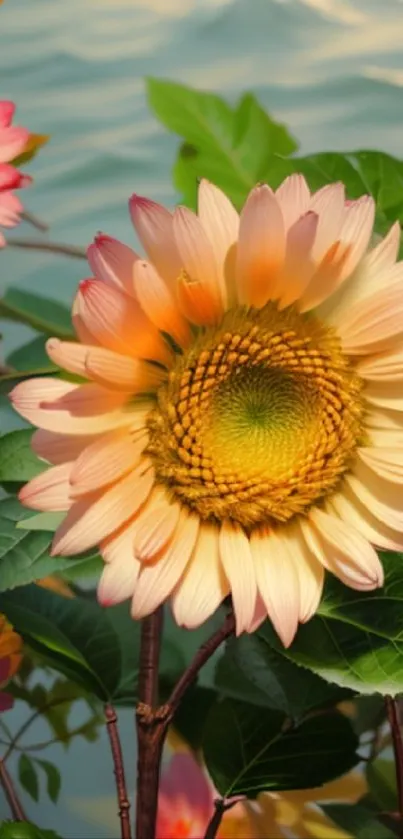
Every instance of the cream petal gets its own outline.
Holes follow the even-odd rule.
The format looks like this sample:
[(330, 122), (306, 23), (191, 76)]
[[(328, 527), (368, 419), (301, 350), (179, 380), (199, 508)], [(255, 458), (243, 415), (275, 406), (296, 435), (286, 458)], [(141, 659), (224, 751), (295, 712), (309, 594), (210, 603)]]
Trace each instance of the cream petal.
[[(134, 517), (125, 522), (119, 529), (114, 532), (99, 544), (100, 552), (104, 561), (111, 564), (118, 563), (122, 563), (126, 557), (130, 558), (134, 563), (140, 567), (140, 564), (134, 555), (134, 535), (136, 530), (138, 517), (141, 513), (136, 513)], [(142, 509), (149, 504), (149, 498), (147, 498)]]
[(147, 465), (143, 465), (138, 469), (133, 471), (102, 493), (98, 493), (74, 504), (55, 534), (52, 545), (51, 555), (72, 555), (86, 550), (98, 544), (108, 536), (120, 528), (123, 523), (128, 520), (145, 501), (151, 492), (154, 480), (153, 470), (149, 468), (145, 471)]
[(287, 232), (308, 210), (310, 202), (310, 192), (304, 176), (300, 174), (292, 174), (283, 181), (275, 193), (276, 198), (281, 210), (284, 222), (285, 231)]
[(263, 600), (259, 592), (258, 591), (255, 603), (255, 607), (253, 617), (251, 622), (249, 626), (246, 631), (249, 633), (254, 633), (259, 627), (267, 618), (267, 610)]
[(23, 505), (32, 509), (42, 511), (66, 511), (71, 507), (70, 486), (69, 479), (72, 466), (72, 462), (68, 462), (51, 467), (35, 477), (24, 486), (20, 491), (18, 497)]
[(318, 310), (318, 315), (334, 325), (341, 323), (354, 305), (381, 289), (385, 287), (385, 279), (390, 273), (389, 269), (394, 265), (398, 253), (400, 237), (400, 227), (397, 222), (382, 241), (366, 255), (357, 267), (347, 283), (343, 284), (330, 299), (325, 301)]
[(140, 568), (140, 563), (131, 554), (121, 555), (120, 560), (107, 564), (104, 568), (98, 585), (97, 594), (98, 601), (101, 606), (107, 607), (119, 604), (132, 597), (134, 591)]
[(223, 314), (224, 310), (224, 289), (217, 266), (213, 247), (209, 240), (200, 220), (192, 211), (185, 207), (177, 207), (174, 213), (173, 220), (173, 227), (175, 238), (185, 272), (191, 281), (200, 283), (215, 303), (218, 310)]
[(381, 431), (393, 431), (399, 433), (403, 430), (403, 413), (398, 411), (391, 410), (381, 407), (374, 407), (370, 405), (367, 413), (365, 416), (365, 424), (368, 429), (377, 429)]
[(390, 339), (402, 332), (403, 304), (403, 282), (398, 279), (402, 269), (399, 263), (393, 272), (394, 281), (392, 281), (384, 288), (352, 306), (349, 313), (345, 313), (344, 320), (336, 326), (341, 339), (344, 352), (351, 354), (367, 354), (371, 352), (377, 352), (380, 342)]
[(378, 475), (393, 483), (403, 483), (403, 448), (400, 450), (395, 447), (378, 449), (377, 447), (364, 447), (358, 449), (357, 453), (361, 460)]
[(220, 281), (224, 306), (226, 306), (228, 299), (226, 279), (227, 258), (230, 250), (237, 241), (239, 228), (239, 215), (225, 194), (218, 188), (203, 178), (199, 184), (198, 195), (198, 216), (213, 249), (217, 269)]
[(199, 626), (213, 614), (228, 593), (229, 588), (222, 569), (219, 557), (218, 544), (219, 531), (216, 526), (203, 523), (200, 529), (199, 536), (190, 562), (182, 578), (174, 590), (172, 597), (172, 608), (175, 619), (178, 625), (191, 629)]
[(135, 263), (139, 258), (138, 254), (131, 248), (112, 237), (100, 233), (95, 239), (93, 244), (88, 248), (87, 255), (88, 261), (93, 272), (98, 279), (122, 288), (130, 295), (134, 293), (132, 277)]
[(137, 298), (144, 311), (154, 325), (160, 330), (171, 335), (180, 347), (188, 347), (192, 337), (189, 326), (179, 309), (172, 292), (151, 264), (139, 259), (135, 266), (134, 273), (134, 285)]
[(338, 239), (344, 218), (345, 210), (345, 202), (344, 187), (342, 183), (336, 183), (325, 186), (312, 195), (309, 207), (308, 209), (315, 212), (319, 218), (316, 236), (312, 251), (312, 257), (316, 262), (320, 262), (329, 249)]
[(401, 388), (400, 383), (395, 381), (371, 381), (366, 384), (364, 394), (365, 398), (371, 406), (377, 406), (399, 412), (403, 412), (403, 394)]
[(401, 382), (403, 379), (403, 346), (402, 342), (397, 342), (390, 350), (380, 353), (359, 358), (355, 366), (357, 371), (362, 378), (375, 382)]
[(111, 389), (119, 389), (133, 393), (144, 393), (151, 392), (157, 388), (166, 377), (165, 371), (161, 368), (141, 360), (129, 357), (101, 347), (93, 347), (71, 342), (64, 342), (52, 337), (47, 341), (46, 348), (49, 357), (62, 368), (74, 374), (92, 379)]
[(77, 435), (95, 434), (115, 428), (130, 425), (133, 415), (132, 407), (125, 404), (129, 398), (128, 394), (117, 391), (112, 391), (95, 384), (78, 385), (58, 379), (38, 377), (18, 384), (11, 393), (10, 398), (16, 410), (32, 424), (48, 431)]
[(172, 359), (172, 354), (163, 338), (142, 309), (139, 303), (111, 285), (95, 280), (88, 279), (81, 282), (76, 305), (79, 305), (80, 317), (90, 335), (94, 336), (97, 343), (112, 351), (158, 361), (164, 364), (169, 364)]
[(319, 216), (312, 211), (309, 211), (295, 222), (288, 232), (284, 267), (281, 279), (278, 284), (279, 296), (279, 308), (282, 309), (298, 300), (304, 293), (313, 275), (315, 267), (310, 257), (310, 253), (315, 239)]
[(358, 459), (354, 467), (354, 472), (346, 476), (345, 480), (353, 492), (367, 509), (377, 518), (391, 528), (397, 531), (403, 531), (403, 499), (398, 485), (386, 480), (375, 473), (365, 464)]
[(335, 512), (338, 516), (356, 529), (365, 538), (376, 547), (396, 551), (403, 549), (403, 535), (395, 531), (386, 525), (374, 516), (369, 511), (359, 500), (357, 496), (353, 494), (349, 486), (345, 482), (340, 492), (333, 494), (328, 505), (329, 512)]
[(149, 257), (159, 274), (171, 284), (175, 282), (183, 267), (182, 261), (174, 238), (172, 214), (160, 204), (138, 195), (133, 195), (129, 202), (129, 206), (132, 220), (137, 233)]
[(173, 535), (178, 523), (180, 514), (180, 505), (176, 503), (170, 503), (167, 498), (164, 504), (161, 502), (159, 506), (154, 507), (144, 514), (136, 530), (134, 544), (135, 553), (142, 562), (151, 561), (162, 550), (163, 550)]
[(300, 593), (299, 576), (292, 556), (288, 550), (286, 540), (274, 533), (264, 530), (252, 532), (250, 544), (255, 567), (258, 589), (266, 606), (268, 614), (276, 631), (285, 647), (290, 646), (297, 630), (300, 610)]
[[(72, 308), (72, 321), (78, 340), (82, 343), (92, 345), (94, 346), (99, 345), (99, 342), (93, 333), (88, 328), (86, 324), (85, 310), (85, 306), (82, 293), (79, 288), (74, 298)], [(85, 284), (89, 280), (95, 283), (95, 278), (89, 278), (85, 280), (81, 282)]]
[(322, 596), (324, 580), (324, 570), (323, 566), (312, 553), (308, 548), (298, 522), (287, 527), (286, 534), (287, 544), (289, 551), (293, 557), (295, 566), (299, 581), (299, 589), (300, 603), (299, 618), (300, 622), (305, 623), (316, 613)]
[(117, 430), (102, 436), (95, 441), (82, 452), (73, 466), (70, 477), (71, 489), (71, 496), (75, 499), (90, 492), (94, 491), (114, 482), (138, 465), (143, 451), (148, 441), (148, 434), (143, 432), (132, 434), (128, 430), (122, 431)]
[(256, 576), (248, 538), (243, 529), (237, 525), (228, 521), (223, 523), (219, 536), (219, 551), (224, 571), (229, 583), (236, 620), (236, 634), (238, 635), (247, 630), (253, 621), (257, 594)]
[(69, 461), (73, 461), (80, 455), (84, 448), (94, 441), (94, 435), (75, 436), (71, 436), (38, 429), (34, 433), (31, 439), (31, 447), (37, 456), (55, 465), (61, 464)]
[(359, 531), (346, 522), (317, 508), (310, 512), (309, 517), (301, 522), (303, 530), (308, 546), (322, 564), (345, 584), (358, 590), (368, 591), (383, 585), (383, 569), (375, 550)]
[(241, 212), (237, 253), (237, 275), (238, 293), (240, 302), (249, 305), (260, 307), (275, 297), (277, 288), (278, 274), (283, 267), (285, 252), (285, 234), (284, 223), (280, 207), (272, 190), (266, 185), (261, 185), (251, 191)]
[(199, 520), (197, 516), (189, 515), (183, 512), (180, 517), (174, 536), (162, 556), (153, 563), (143, 564), (134, 593), (132, 605), (132, 615), (135, 619), (139, 619), (155, 610), (170, 594), (187, 567), (196, 542), (199, 529)]
[(343, 270), (340, 279), (341, 283), (346, 278), (350, 276), (364, 255), (368, 248), (373, 228), (375, 215), (375, 204), (374, 200), (371, 196), (366, 195), (355, 201), (352, 201), (347, 207), (343, 224), (341, 229), (340, 236), (341, 242), (350, 247), (349, 254), (347, 259), (343, 266)]

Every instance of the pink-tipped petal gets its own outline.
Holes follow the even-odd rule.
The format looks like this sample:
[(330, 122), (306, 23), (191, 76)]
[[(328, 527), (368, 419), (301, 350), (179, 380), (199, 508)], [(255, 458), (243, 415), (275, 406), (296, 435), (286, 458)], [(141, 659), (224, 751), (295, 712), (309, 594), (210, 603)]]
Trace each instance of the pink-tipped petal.
[(6, 100), (0, 100), (0, 128), (8, 127), (11, 123), (15, 112), (15, 105), (12, 101)]
[(0, 224), (4, 227), (11, 228), (19, 224), (21, 220), (21, 213), (23, 210), (23, 206), (19, 198), (11, 191), (0, 192)]
[(1, 127), (0, 125), (0, 163), (6, 163), (12, 161), (23, 152), (28, 142), (30, 134), (28, 130), (24, 128), (11, 126)]
[(219, 549), (221, 560), (230, 588), (236, 620), (236, 634), (238, 635), (247, 630), (253, 621), (257, 592), (256, 576), (248, 538), (243, 529), (230, 522), (224, 522), (221, 528), (219, 536)]
[(214, 250), (200, 220), (192, 211), (185, 207), (179, 207), (174, 211), (173, 222), (173, 228), (176, 242), (182, 261), (183, 269), (192, 282), (200, 283), (214, 302), (217, 309), (222, 314), (224, 310), (224, 292), (215, 258)]
[(116, 605), (128, 599), (133, 595), (140, 568), (140, 563), (135, 559), (133, 555), (125, 554), (120, 557), (117, 561), (109, 563), (104, 567), (98, 586), (97, 593), (98, 602), (103, 606), (111, 606)]
[(269, 300), (276, 296), (278, 275), (283, 266), (285, 251), (285, 236), (284, 223), (280, 207), (273, 192), (267, 185), (261, 185), (252, 190), (241, 212), (237, 256), (237, 277), (239, 298), (241, 303), (258, 307), (262, 306)]
[(74, 504), (55, 534), (52, 545), (52, 555), (63, 555), (67, 556), (82, 552), (98, 544), (108, 536), (118, 530), (124, 522), (128, 520), (145, 501), (150, 493), (154, 480), (153, 470), (149, 468), (142, 474), (140, 469), (131, 472), (121, 480), (101, 494), (98, 493)]
[(61, 464), (70, 461), (74, 461), (88, 445), (94, 441), (94, 435), (80, 436), (69, 436), (62, 433), (56, 433), (40, 429), (35, 431), (31, 439), (31, 447), (37, 456), (55, 465)]
[(229, 290), (231, 300), (231, 292), (231, 276), (228, 276), (228, 259), (229, 253), (237, 241), (239, 229), (239, 215), (225, 194), (218, 188), (203, 178), (199, 184), (198, 197), (198, 216), (213, 248), (216, 264), (220, 280), (224, 305), (227, 304)]
[(178, 625), (191, 629), (199, 626), (213, 614), (228, 593), (229, 587), (221, 566), (218, 547), (219, 532), (217, 526), (203, 523), (192, 558), (181, 580), (175, 589), (172, 598), (172, 608), (175, 619)]
[(183, 267), (182, 261), (178, 251), (173, 232), (173, 222), (171, 213), (158, 203), (137, 195), (133, 195), (129, 203), (130, 212), (133, 223), (139, 237), (151, 261), (160, 275), (172, 286), (175, 282)]
[(118, 287), (130, 295), (134, 295), (133, 282), (133, 272), (134, 266), (139, 257), (135, 251), (126, 245), (115, 239), (104, 234), (98, 234), (93, 243), (88, 249), (87, 254), (89, 264), (96, 277), (101, 280)]
[(315, 266), (311, 259), (310, 255), (315, 238), (318, 222), (318, 215), (310, 211), (297, 220), (288, 231), (286, 246), (286, 251), (283, 271), (278, 283), (279, 305), (281, 309), (295, 302), (302, 296), (310, 281), (315, 270)]
[(300, 607), (299, 578), (293, 559), (283, 539), (275, 533), (266, 530), (253, 532), (251, 538), (251, 549), (255, 566), (258, 589), (266, 607), (270, 619), (284, 646), (288, 647), (292, 642), (298, 627)]
[(139, 259), (134, 268), (134, 286), (137, 298), (142, 308), (152, 323), (160, 330), (172, 336), (177, 344), (181, 347), (187, 347), (191, 340), (191, 331), (175, 300), (173, 293), (151, 264)]
[(344, 218), (345, 210), (345, 198), (344, 187), (342, 183), (333, 183), (325, 186), (312, 195), (309, 207), (309, 209), (317, 214), (319, 219), (315, 241), (312, 250), (312, 258), (318, 263), (321, 261), (330, 248), (338, 239)]
[(19, 499), (23, 505), (35, 510), (44, 511), (66, 511), (71, 507), (70, 486), (69, 480), (71, 469), (73, 464), (70, 462), (54, 466), (37, 476), (27, 483), (19, 492)]
[(153, 563), (147, 563), (142, 566), (140, 574), (134, 593), (132, 605), (132, 615), (135, 619), (139, 619), (155, 610), (170, 594), (188, 565), (196, 541), (199, 528), (199, 518), (182, 512), (174, 535), (162, 555)]
[(276, 191), (275, 195), (282, 212), (286, 232), (308, 211), (310, 200), (310, 192), (304, 176), (300, 174), (292, 174), (285, 179)]

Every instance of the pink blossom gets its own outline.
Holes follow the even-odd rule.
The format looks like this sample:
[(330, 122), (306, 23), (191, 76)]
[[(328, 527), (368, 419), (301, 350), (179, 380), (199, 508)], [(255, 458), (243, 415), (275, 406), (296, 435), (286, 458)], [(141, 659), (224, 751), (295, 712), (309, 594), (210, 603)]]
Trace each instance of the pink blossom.
[[(32, 179), (22, 174), (12, 163), (25, 150), (30, 135), (28, 129), (11, 125), (15, 109), (14, 103), (6, 100), (0, 100), (0, 226), (8, 228), (18, 225), (21, 219), (21, 214), (23, 206), (19, 199), (15, 196), (12, 190), (28, 186)], [(5, 240), (0, 231), (0, 247), (4, 246)]]

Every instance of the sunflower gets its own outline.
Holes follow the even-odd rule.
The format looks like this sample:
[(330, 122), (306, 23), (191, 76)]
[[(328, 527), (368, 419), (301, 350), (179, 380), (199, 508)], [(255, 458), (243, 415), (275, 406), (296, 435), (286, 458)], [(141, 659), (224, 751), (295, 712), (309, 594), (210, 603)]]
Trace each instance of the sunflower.
[(131, 217), (149, 260), (112, 238), (99, 234), (87, 255), (94, 276), (81, 282), (72, 310), (78, 342), (49, 339), (46, 349), (52, 361), (70, 374), (70, 378), (38, 378), (18, 384), (10, 396), (18, 413), (40, 428), (33, 436), (33, 450), (53, 466), (23, 487), (20, 501), (33, 509), (68, 513), (53, 538), (53, 554), (72, 555), (98, 544), (106, 564), (99, 585), (99, 601), (107, 606), (131, 597), (133, 618), (143, 618), (169, 598), (177, 624), (191, 628), (202, 624), (231, 593), (238, 633), (252, 631), (268, 614), (284, 645), (290, 645), (300, 622), (307, 622), (319, 606), (325, 569), (353, 588), (365, 592), (383, 585), (383, 570), (374, 546), (391, 550), (403, 550), (403, 397), (403, 263), (396, 263), (400, 232), (396, 223), (383, 240), (371, 245), (375, 207), (370, 195), (346, 202), (343, 185), (335, 182), (311, 194), (302, 175), (291, 175), (275, 192), (261, 184), (250, 192), (240, 216), (222, 191), (204, 180), (200, 183), (197, 215), (181, 206), (172, 214), (157, 203), (135, 195), (130, 202)]

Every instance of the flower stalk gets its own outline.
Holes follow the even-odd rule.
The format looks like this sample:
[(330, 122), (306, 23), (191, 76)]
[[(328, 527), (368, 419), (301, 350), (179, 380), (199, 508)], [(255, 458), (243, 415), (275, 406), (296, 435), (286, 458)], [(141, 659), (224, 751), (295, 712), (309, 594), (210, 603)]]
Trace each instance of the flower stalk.
[(129, 811), (130, 805), (127, 794), (124, 765), (120, 739), (117, 723), (117, 715), (113, 705), (106, 704), (104, 710), (105, 717), (113, 761), (119, 811), (120, 824), (121, 828), (121, 839), (131, 839), (131, 831)]

